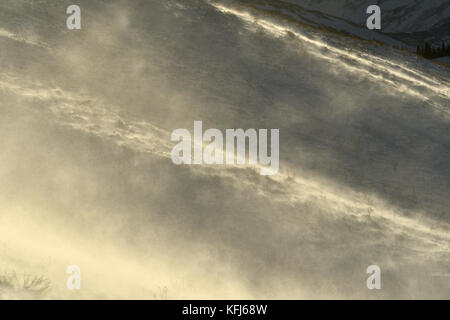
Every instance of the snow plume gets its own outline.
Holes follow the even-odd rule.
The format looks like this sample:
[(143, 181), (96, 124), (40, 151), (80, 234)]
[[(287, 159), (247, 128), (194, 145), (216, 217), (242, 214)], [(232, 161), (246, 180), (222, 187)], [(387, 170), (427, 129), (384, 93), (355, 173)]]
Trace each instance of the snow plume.
[[(78, 34), (60, 30), (56, 18), (38, 36), (51, 46), (45, 49), (2, 37), (0, 67), (0, 144), (2, 151), (0, 162), (0, 269), (42, 276), (52, 284), (45, 298), (211, 298), (446, 298), (450, 293), (448, 285), (439, 275), (446, 275), (450, 258), (448, 139), (448, 73), (429, 62), (418, 61), (415, 56), (376, 47), (360, 48), (358, 42), (288, 25), (285, 21), (259, 17), (257, 13), (216, 2), (180, 1), (80, 1), (84, 26)], [(170, 159), (170, 133), (177, 128), (191, 128), (194, 120), (202, 120), (205, 128), (280, 128), (280, 172), (273, 176), (260, 176), (258, 167), (220, 166), (175, 166)], [(376, 292), (366, 289), (366, 268), (374, 263), (381, 266), (383, 289)], [(81, 291), (68, 291), (66, 269), (70, 265), (81, 267)], [(15, 15), (22, 19), (28, 12), (17, 4)], [(51, 16), (57, 16), (60, 8), (52, 2)], [(48, 20), (45, 15), (36, 18), (39, 25)], [(8, 25), (0, 25), (4, 30), (14, 30)]]
[(15, 34), (4, 29), (0, 28), (0, 37), (1, 37), (21, 43), (42, 48), (48, 48), (48, 44), (45, 43), (38, 40), (34, 40), (17, 34)]

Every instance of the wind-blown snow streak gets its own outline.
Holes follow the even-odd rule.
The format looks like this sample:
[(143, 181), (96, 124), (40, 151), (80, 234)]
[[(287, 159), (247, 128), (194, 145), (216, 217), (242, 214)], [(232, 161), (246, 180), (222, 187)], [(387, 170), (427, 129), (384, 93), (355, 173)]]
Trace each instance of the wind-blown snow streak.
[[(336, 64), (351, 72), (363, 74), (375, 80), (384, 82), (398, 91), (423, 100), (430, 102), (429, 97), (413, 87), (422, 87), (445, 99), (450, 98), (450, 83), (446, 82), (443, 85), (438, 81), (420, 72), (403, 65), (401, 63), (395, 64), (379, 57), (366, 53), (357, 54), (346, 50), (340, 49), (318, 39), (311, 38), (303, 34), (298, 30), (288, 26), (280, 24), (266, 18), (254, 15), (248, 11), (243, 11), (215, 2), (209, 3), (222, 13), (233, 15), (248, 23), (257, 25), (276, 37), (281, 37), (289, 34), (294, 36), (301, 41), (314, 46), (314, 48), (309, 49), (308, 53)], [(450, 111), (446, 107), (432, 102), (433, 105), (448, 115)], [(376, 74), (371, 70), (376, 70), (380, 74)]]
[[(290, 298), (333, 297), (365, 296), (365, 279), (355, 286), (335, 290), (328, 283), (343, 283), (342, 272), (361, 272), (364, 278), (367, 263), (379, 263), (388, 275), (390, 266), (401, 277), (405, 266), (411, 266), (412, 274), (420, 276), (436, 267), (440, 273), (447, 266), (450, 249), (450, 226), (447, 218), (437, 217), (434, 207), (398, 205), (387, 195), (365, 187), (363, 177), (356, 186), (331, 178), (326, 171), (310, 167), (308, 162), (334, 156), (335, 141), (316, 140), (315, 131), (324, 128), (340, 128), (341, 118), (315, 113), (314, 102), (318, 100), (317, 109), (328, 107), (328, 98), (335, 90), (350, 89), (347, 71), (364, 81), (354, 93), (362, 99), (368, 87), (382, 88), (374, 103), (392, 102), (400, 111), (376, 115), (368, 120), (380, 121), (392, 115), (392, 122), (403, 120), (401, 113), (407, 102), (413, 107), (429, 105), (442, 112), (429, 119), (443, 127), (440, 115), (448, 112), (449, 82), (439, 73), (397, 62), (375, 48), (368, 53), (349, 48), (355, 43), (331, 39), (243, 9), (209, 1), (217, 11), (205, 18), (203, 25), (196, 20), (198, 12), (186, 12), (191, 31), (184, 20), (178, 25), (172, 11), (156, 22), (166, 34), (130, 14), (134, 27), (96, 32), (94, 25), (87, 36), (72, 43), (65, 35), (56, 41), (43, 37), (50, 45), (0, 29), (0, 37), (8, 44), (6, 58), (25, 48), (43, 55), (42, 67), (26, 53), (4, 63), (6, 67), (0, 74), (0, 91), (6, 115), (2, 120), (6, 156), (0, 173), (6, 178), (0, 193), (6, 201), (0, 201), (0, 259), (17, 271), (24, 267), (45, 270), (62, 290), (53, 293), (55, 298), (72, 297), (65, 287), (65, 268), (69, 263), (81, 264), (85, 286), (83, 297), (153, 298), (156, 287), (170, 286), (170, 298)], [(171, 132), (179, 123), (189, 125), (193, 117), (219, 125), (235, 126), (235, 118), (245, 111), (258, 116), (260, 111), (271, 120), (243, 116), (238, 125), (254, 124), (266, 128), (281, 128), (280, 172), (273, 176), (260, 176), (260, 165), (196, 165), (176, 167), (171, 161)], [(288, 76), (278, 82), (277, 75), (264, 82), (259, 78), (274, 70), (268, 54), (263, 61), (228, 51), (225, 43), (218, 42), (209, 53), (209, 41), (225, 30), (230, 21), (234, 23), (224, 38), (245, 33), (244, 52), (274, 47), (289, 39), (286, 56), (296, 63), (303, 57), (291, 48), (302, 47), (317, 65), (318, 77), (309, 82)], [(248, 91), (235, 69), (247, 67), (250, 71), (248, 78), (259, 80), (261, 88)], [(376, 128), (373, 140), (378, 150), (392, 151), (396, 146), (375, 135), (385, 128)], [(277, 95), (274, 104), (262, 97), (264, 88), (274, 91), (287, 84), (286, 94)], [(408, 287), (412, 282), (393, 283), (394, 290), (389, 296), (404, 297), (409, 294)], [(336, 88), (313, 83), (332, 75), (331, 80), (341, 81), (333, 71), (344, 71), (342, 81)], [(297, 118), (317, 117), (310, 131), (297, 130)], [(261, 46), (253, 40), (253, 34), (241, 31), (244, 27), (266, 31)], [(204, 81), (213, 67), (218, 69), (216, 82), (205, 85)], [(367, 160), (362, 158), (345, 163), (329, 158), (335, 168)], [(416, 134), (413, 128), (406, 126), (397, 131), (386, 128), (400, 135)], [(403, 188), (402, 174), (389, 181), (393, 188)], [(237, 105), (238, 97), (256, 101), (247, 108)], [(350, 157), (355, 155), (349, 146), (354, 136), (343, 134)], [(192, 280), (193, 288), (172, 283), (180, 279)], [(183, 19), (184, 4), (176, 6), (175, 17)], [(184, 46), (188, 46), (186, 55), (167, 55)], [(312, 160), (301, 148), (313, 145)], [(307, 286), (318, 279), (324, 291)], [(444, 190), (431, 198), (442, 204)], [(104, 36), (118, 40), (95, 45)], [(98, 69), (91, 61), (95, 54), (102, 63)], [(338, 102), (360, 103), (344, 96)], [(117, 5), (117, 11), (123, 14), (128, 5)], [(126, 43), (129, 48), (122, 58), (120, 50)], [(429, 136), (433, 143), (443, 142), (434, 135)], [(56, 259), (48, 266), (44, 255)], [(365, 134), (364, 127), (349, 133)], [(414, 116), (432, 113), (420, 109)], [(313, 89), (303, 102), (301, 94)], [(237, 65), (229, 68), (226, 56)], [(282, 113), (281, 118), (272, 118), (272, 112)], [(397, 148), (392, 156), (402, 161)], [(223, 114), (211, 116), (219, 107)], [(407, 165), (421, 165), (420, 159)], [(425, 169), (435, 168), (427, 161)], [(227, 64), (216, 66), (222, 58)], [(383, 164), (394, 158), (384, 157)], [(208, 57), (217, 53), (218, 60)], [(422, 125), (417, 132), (426, 132)], [(365, 117), (357, 124), (363, 126)]]
[[(334, 187), (331, 181), (324, 183), (297, 176), (291, 177), (285, 170), (276, 175), (264, 178), (280, 185), (283, 192), (276, 195), (267, 190), (263, 186), (240, 174), (235, 170), (230, 170), (230, 166), (191, 166), (192, 170), (201, 175), (214, 175), (233, 179), (240, 188), (251, 188), (261, 195), (275, 201), (280, 201), (293, 205), (312, 200), (320, 207), (345, 215), (351, 214), (357, 218), (368, 218), (368, 208), (370, 212), (370, 219), (377, 219), (389, 230), (394, 233), (401, 233), (405, 232), (411, 236), (426, 243), (433, 243), (437, 252), (450, 252), (450, 226), (440, 221), (440, 226), (436, 228), (436, 221), (428, 220), (418, 221), (412, 218), (402, 216), (400, 211), (373, 195), (370, 196), (373, 203), (370, 207), (363, 200), (363, 195), (347, 188), (339, 187)], [(58, 88), (26, 87), (10, 82), (14, 77), (4, 75), (0, 81), (0, 89), (7, 90), (24, 97), (44, 101), (48, 103), (59, 124), (66, 125), (78, 130), (112, 141), (117, 144), (139, 152), (149, 153), (169, 160), (171, 148), (170, 133), (146, 121), (138, 121), (127, 119), (110, 110), (114, 108), (88, 97), (65, 92)], [(260, 173), (261, 165), (244, 166), (253, 170), (256, 174)], [(236, 165), (235, 168), (244, 168)], [(218, 152), (226, 152), (218, 149)]]

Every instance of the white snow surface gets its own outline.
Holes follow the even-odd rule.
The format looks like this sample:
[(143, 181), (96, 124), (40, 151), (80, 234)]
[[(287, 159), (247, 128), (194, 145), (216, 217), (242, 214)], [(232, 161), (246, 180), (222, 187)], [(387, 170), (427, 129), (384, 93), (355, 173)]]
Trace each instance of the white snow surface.
[[(302, 25), (231, 1), (79, 1), (84, 13), (83, 28), (79, 33), (64, 30), (64, 10), (54, 1), (3, 0), (0, 6), (0, 145), (3, 153), (0, 159), (0, 268), (43, 275), (53, 283), (49, 298), (210, 298), (361, 298), (450, 298), (448, 270), (450, 261), (450, 137), (450, 70), (411, 53)], [(256, 167), (222, 166), (175, 166), (170, 159), (170, 133), (177, 128), (192, 128), (194, 120), (202, 120), (205, 128), (278, 128), (280, 132), (280, 174), (263, 178)], [(66, 267), (75, 263), (82, 268), (83, 290), (75, 294), (66, 289)], [(374, 263), (382, 267), (383, 290), (373, 291), (366, 289), (366, 268)], [(347, 19), (355, 9), (351, 1), (345, 1), (341, 15)], [(403, 11), (411, 5), (420, 6), (419, 1), (397, 1)], [(311, 8), (325, 10), (325, 4), (339, 1), (315, 1)], [(384, 1), (396, 15), (393, 1)], [(440, 1), (425, 1), (434, 9)], [(419, 30), (431, 24), (425, 20)]]

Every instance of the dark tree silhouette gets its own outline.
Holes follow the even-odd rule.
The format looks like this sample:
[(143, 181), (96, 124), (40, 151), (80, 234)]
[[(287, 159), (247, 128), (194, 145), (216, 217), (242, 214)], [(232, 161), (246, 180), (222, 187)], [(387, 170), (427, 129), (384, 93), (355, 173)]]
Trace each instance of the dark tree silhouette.
[(446, 45), (443, 41), (442, 46), (438, 47), (433, 47), (427, 42), (422, 46), (418, 45), (416, 51), (417, 54), (425, 58), (429, 59), (433, 59), (446, 56), (450, 56), (450, 45)]

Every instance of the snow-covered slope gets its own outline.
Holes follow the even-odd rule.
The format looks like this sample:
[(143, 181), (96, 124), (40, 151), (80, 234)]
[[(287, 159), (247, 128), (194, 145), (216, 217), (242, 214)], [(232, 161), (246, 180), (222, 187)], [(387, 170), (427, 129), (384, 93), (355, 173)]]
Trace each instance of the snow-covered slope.
[(340, 1), (318, 0), (258, 0), (254, 1), (238, 0), (240, 2), (253, 5), (264, 3), (266, 7), (278, 8), (296, 15), (298, 19), (311, 18), (314, 22), (340, 31), (344, 31), (363, 38), (379, 40), (393, 45), (412, 46), (422, 44), (426, 41), (438, 44), (442, 41), (449, 41), (450, 29), (450, 2), (445, 0), (432, 0), (428, 1), (416, 0), (392, 0), (376, 1), (382, 11), (382, 30), (378, 32), (367, 30), (366, 25), (367, 16), (366, 11), (368, 6), (375, 3), (371, 1), (341, 0)]
[(383, 31), (392, 33), (403, 32), (411, 32), (428, 31), (437, 25), (441, 24), (445, 21), (449, 22), (450, 16), (450, 2), (446, 0), (381, 0), (377, 1), (365, 0), (338, 0), (334, 1), (326, 0), (282, 0), (286, 2), (297, 4), (305, 8), (317, 10), (335, 16), (340, 17), (358, 24), (364, 26), (367, 17), (366, 10), (369, 5), (377, 4), (382, 10)]
[(309, 26), (325, 30), (356, 36), (362, 39), (370, 40), (374, 40), (391, 45), (404, 47), (408, 45), (401, 38), (397, 39), (389, 35), (379, 32), (375, 32), (367, 29), (366, 27), (346, 19), (316, 10), (305, 8), (301, 6), (283, 1), (274, 0), (224, 0), (222, 4), (237, 4), (243, 8), (247, 8), (257, 10), (261, 16), (271, 15), (277, 20), (284, 20), (293, 23), (299, 23), (305, 26)]
[[(450, 139), (450, 70), (412, 54), (311, 27), (306, 19), (314, 20), (314, 13), (308, 13), (304, 24), (234, 3), (181, 0), (78, 0), (83, 11), (83, 30), (69, 32), (65, 27), (65, 9), (72, 1), (1, 0), (0, 9), (0, 179), (0, 269), (45, 276), (51, 283), (50, 298), (129, 298), (143, 299), (286, 298), (442, 298), (449, 298), (448, 271), (450, 260)], [(172, 130), (192, 127), (195, 120), (202, 120), (205, 128), (280, 128), (280, 174), (262, 177), (254, 167), (228, 166), (175, 166), (170, 159)], [(74, 264), (82, 268), (82, 291), (67, 291), (65, 268)], [(366, 268), (375, 263), (382, 269), (382, 290), (367, 290)]]

